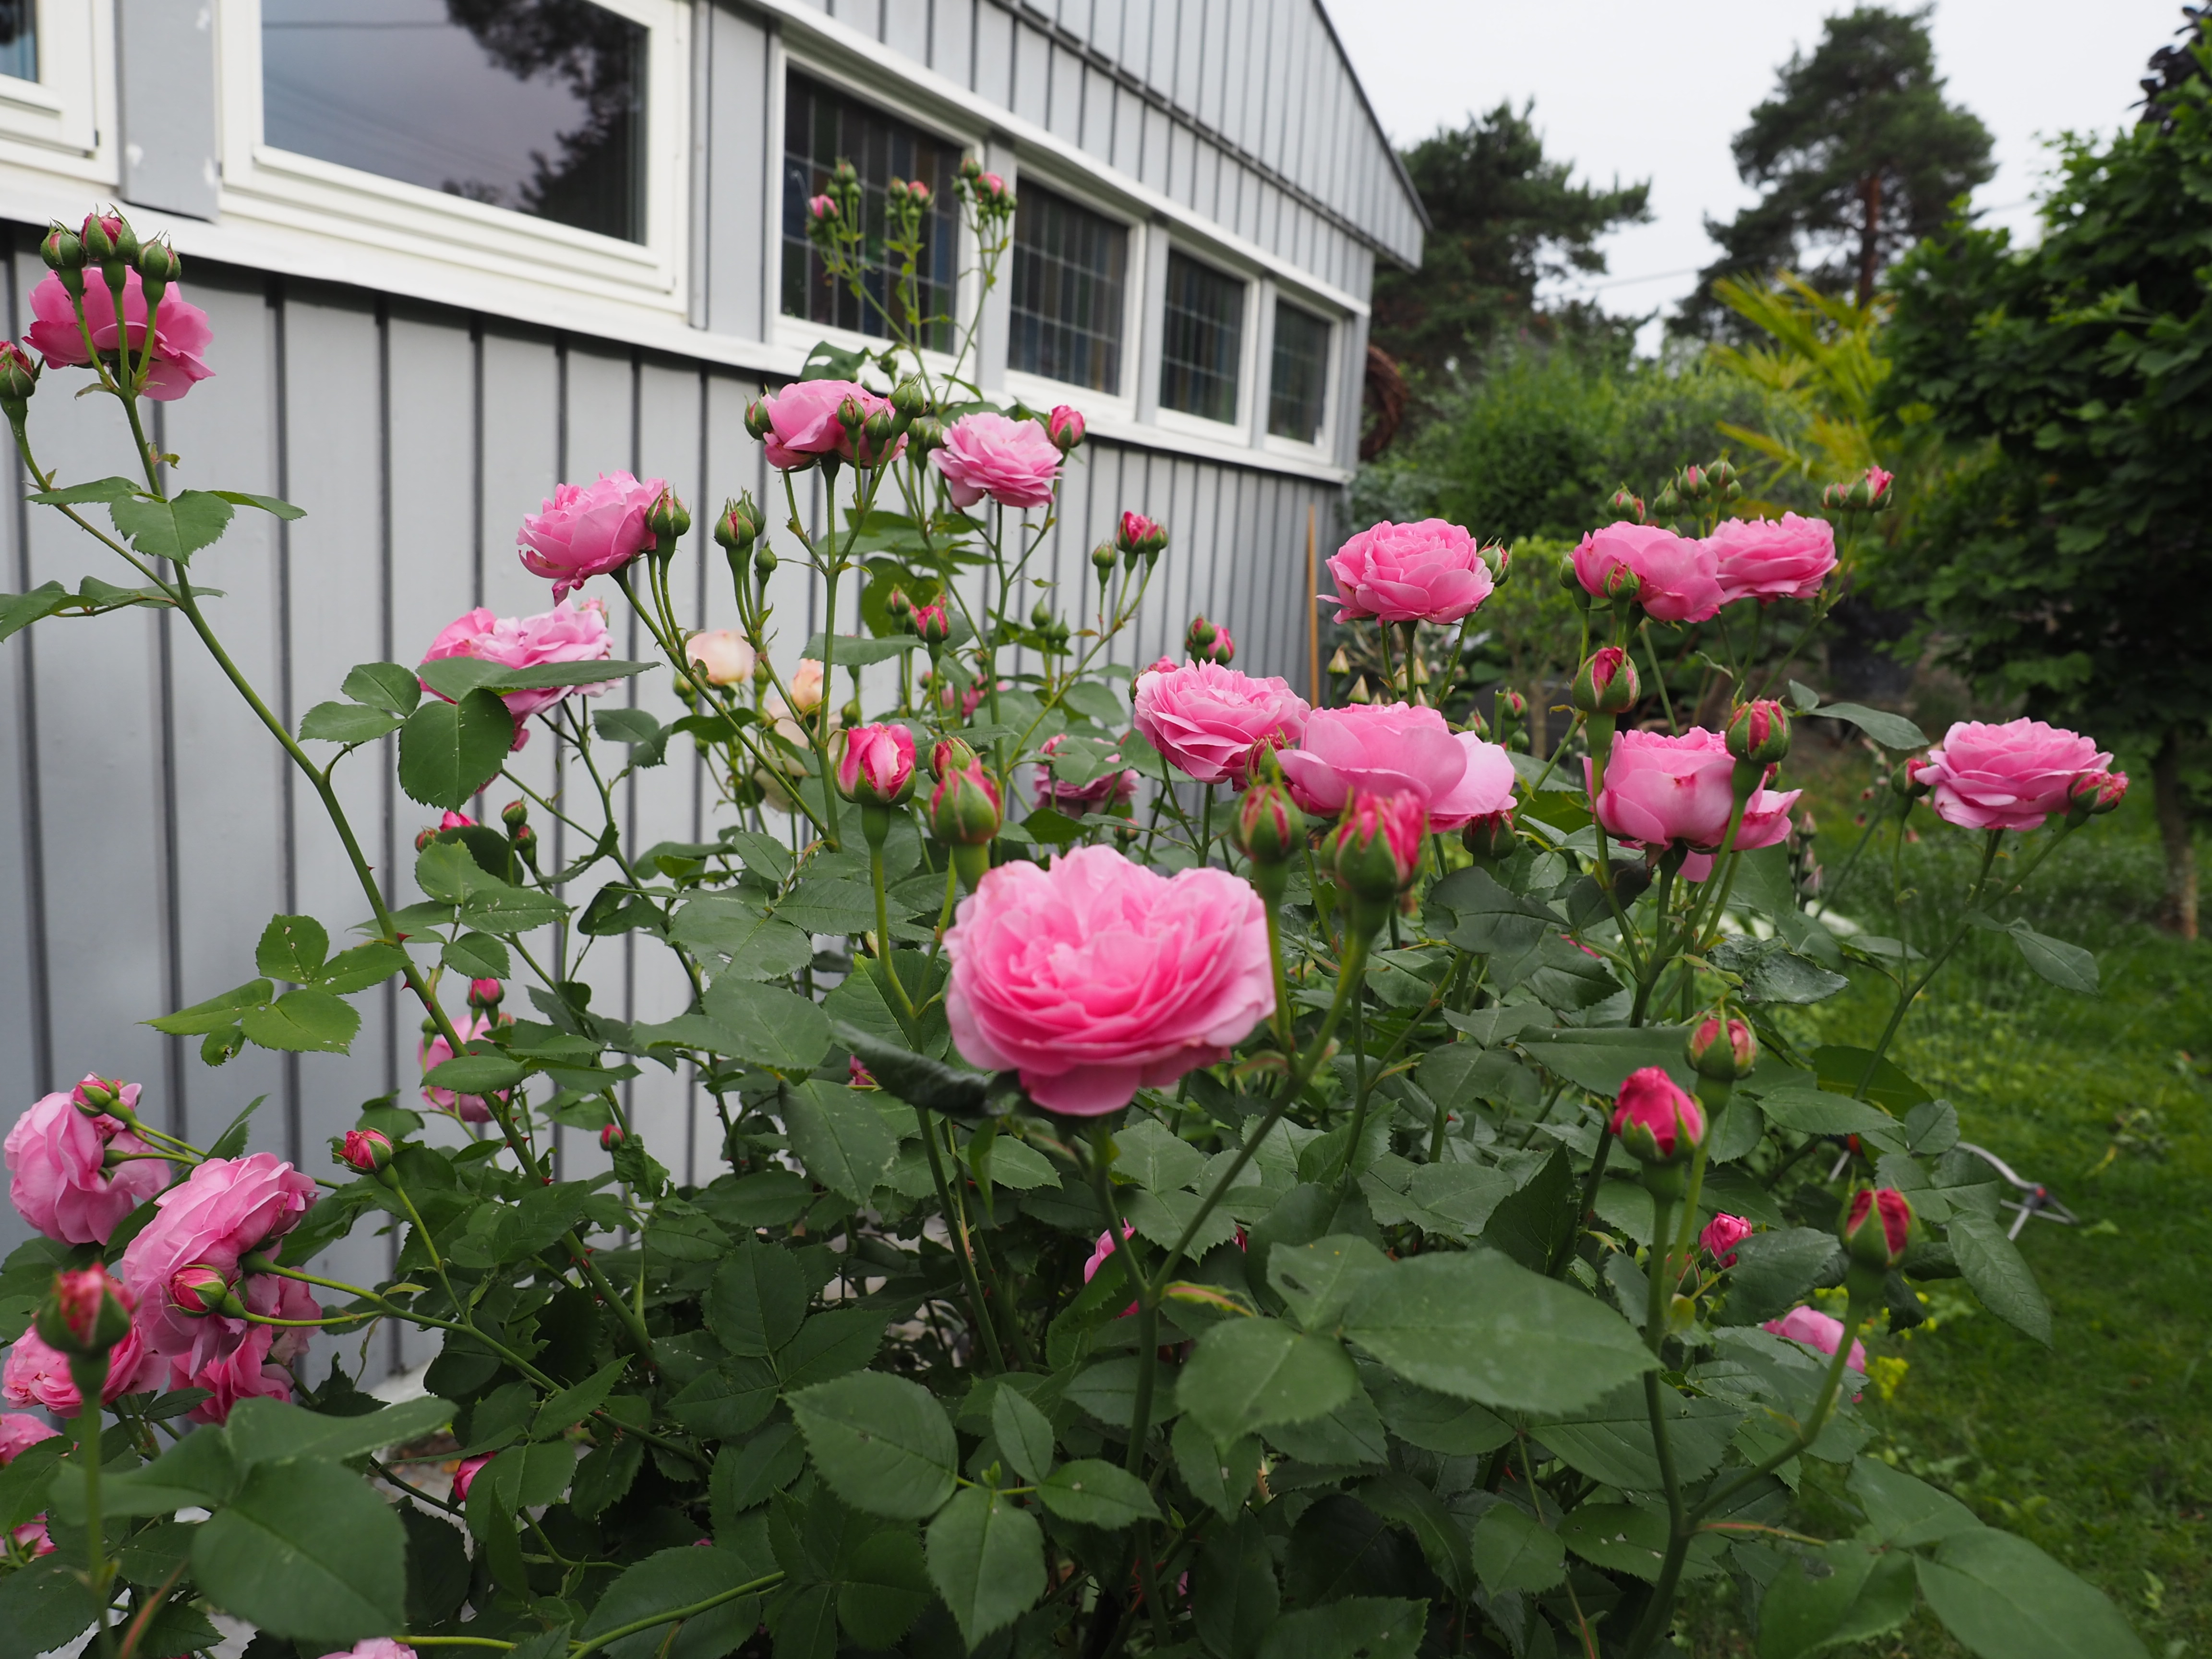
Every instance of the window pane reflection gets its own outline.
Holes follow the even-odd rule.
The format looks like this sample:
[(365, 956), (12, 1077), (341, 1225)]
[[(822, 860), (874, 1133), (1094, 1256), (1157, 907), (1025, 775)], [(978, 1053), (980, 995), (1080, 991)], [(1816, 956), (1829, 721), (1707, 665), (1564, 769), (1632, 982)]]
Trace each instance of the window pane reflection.
[(36, 42), (36, 0), (0, 0), (0, 76), (34, 82), (39, 78)]
[(1169, 258), (1159, 399), (1163, 407), (1224, 422), (1236, 421), (1245, 283), (1173, 251)]
[(1269, 433), (1309, 444), (1320, 441), (1325, 411), (1330, 325), (1325, 320), (1279, 299), (1276, 308), (1269, 409)]
[(644, 82), (647, 29), (588, 0), (263, 0), (264, 141), (275, 147), (627, 240), (642, 241)]

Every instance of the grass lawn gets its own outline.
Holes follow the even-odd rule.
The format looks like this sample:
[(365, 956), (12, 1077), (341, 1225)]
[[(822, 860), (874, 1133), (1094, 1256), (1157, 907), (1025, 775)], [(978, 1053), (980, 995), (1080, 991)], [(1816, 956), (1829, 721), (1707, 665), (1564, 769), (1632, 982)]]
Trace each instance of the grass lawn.
[[(2023, 1534), (2114, 1597), (2156, 1656), (2212, 1655), (2212, 946), (2185, 945), (2148, 925), (2162, 874), (2146, 784), (2118, 813), (2077, 833), (2033, 877), (2020, 911), (2039, 931), (2092, 948), (2100, 958), (2101, 994), (2077, 996), (2036, 978), (2004, 936), (1974, 934), (1909, 1018), (1892, 1057), (1959, 1112), (1963, 1133), (2049, 1187), (2083, 1219), (2080, 1228), (2032, 1221), (2021, 1242), (2054, 1308), (2057, 1346), (2049, 1352), (1943, 1285), (1933, 1327), (1869, 1345), (1906, 1363), (1888, 1400), (1867, 1400), (1879, 1452), (1954, 1492), (1989, 1521)], [(1921, 811), (1913, 817), (1923, 837), (1891, 866), (1869, 846), (1838, 907), (1872, 931), (1922, 944), (1948, 936), (1979, 850)], [(1863, 765), (1846, 750), (1807, 797), (1820, 812), (1820, 850), (1832, 878), (1853, 844)], [(1806, 1012), (1805, 1034), (1822, 1041), (1871, 1043), (1890, 1010), (1889, 986), (1871, 975), (1848, 993)], [(1862, 1651), (1923, 1659), (1961, 1652), (1924, 1613), (1898, 1636)]]

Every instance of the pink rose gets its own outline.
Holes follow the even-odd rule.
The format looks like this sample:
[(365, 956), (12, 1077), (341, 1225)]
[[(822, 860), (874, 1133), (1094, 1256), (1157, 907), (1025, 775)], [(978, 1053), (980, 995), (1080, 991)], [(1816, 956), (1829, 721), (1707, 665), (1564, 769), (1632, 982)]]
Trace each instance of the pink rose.
[(456, 1502), (465, 1502), (474, 1480), (480, 1470), (491, 1461), (491, 1455), (486, 1454), (463, 1459), (457, 1465), (452, 1478), (452, 1496)]
[(1050, 506), (1063, 455), (1045, 428), (1034, 421), (1018, 421), (985, 410), (963, 416), (947, 428), (943, 447), (932, 453), (932, 463), (946, 480), (953, 503), (965, 509), (987, 496), (1002, 506), (1024, 510)]
[(127, 1245), (120, 1264), (121, 1276), (140, 1299), (149, 1343), (157, 1353), (177, 1356), (193, 1350), (208, 1320), (195, 1318), (173, 1308), (169, 1298), (170, 1281), (179, 1267), (204, 1263), (228, 1279), (237, 1276), (241, 1258), (261, 1249), (274, 1256), (277, 1242), (298, 1223), (317, 1198), (315, 1182), (271, 1153), (260, 1152), (236, 1159), (209, 1159), (196, 1166), (186, 1179), (158, 1196), (159, 1214)]
[[(1604, 785), (1595, 803), (1595, 817), (1617, 838), (1658, 847), (1680, 840), (1696, 848), (1711, 850), (1724, 840), (1734, 803), (1731, 777), (1735, 763), (1720, 733), (1694, 727), (1679, 737), (1636, 730), (1617, 732), (1606, 769)], [(1586, 787), (1592, 768), (1584, 761)]]
[(639, 480), (625, 471), (602, 475), (588, 486), (561, 483), (537, 515), (526, 515), (518, 533), (518, 553), (526, 570), (553, 580), (556, 603), (592, 576), (615, 572), (655, 544), (646, 514), (667, 486), (662, 479)]
[[(171, 283), (163, 293), (155, 314), (154, 355), (144, 389), (146, 396), (162, 402), (183, 398), (194, 384), (214, 374), (203, 358), (213, 338), (207, 313), (182, 299), (180, 285)], [(70, 298), (58, 276), (51, 273), (37, 284), (30, 298), (34, 319), (25, 336), (52, 367), (80, 367), (91, 362)], [(112, 295), (97, 268), (87, 270), (83, 296), (84, 320), (94, 348), (103, 354), (115, 351), (125, 337), (134, 361), (144, 344), (146, 310), (141, 277), (135, 270), (127, 271), (124, 300), (125, 328), (118, 329)]]
[[(1117, 1247), (1109, 1229), (1099, 1235), (1094, 1250), (1085, 1262), (1083, 1277), (1086, 1284), (1092, 1281), (1097, 1273)], [(1139, 1304), (1133, 1300), (1123, 1311), (1121, 1316), (1125, 1317), (1139, 1310)], [(1126, 1240), (1134, 1235), (1134, 1227), (1125, 1223), (1122, 1229), (1122, 1238)]]
[(1135, 729), (1176, 767), (1201, 784), (1243, 783), (1252, 745), (1264, 738), (1277, 738), (1295, 744), (1304, 733), (1310, 709), (1280, 677), (1252, 677), (1214, 662), (1151, 668), (1138, 677), (1133, 696)]
[[(212, 1397), (191, 1409), (192, 1420), (222, 1425), (240, 1401), (257, 1398), (289, 1401), (293, 1384), (289, 1364), (304, 1355), (313, 1332), (306, 1328), (275, 1327), (216, 1315), (199, 1321), (198, 1340), (190, 1352), (170, 1358), (170, 1387), (208, 1389)], [(321, 1309), (300, 1281), (261, 1273), (242, 1280), (237, 1288), (247, 1308), (268, 1319), (310, 1320), (320, 1317)]]
[[(369, 1638), (358, 1642), (349, 1650), (323, 1656), (321, 1659), (416, 1659), (416, 1650), (404, 1643), (391, 1638)], [(478, 1462), (489, 1460), (478, 1459)]]
[(1653, 619), (1668, 623), (1702, 622), (1716, 616), (1723, 600), (1713, 549), (1702, 541), (1682, 538), (1664, 528), (1621, 521), (1589, 533), (1573, 552), (1575, 568), (1583, 588), (1593, 595), (1605, 597), (1616, 571), (1627, 570), (1638, 580), (1638, 602)]
[[(25, 1330), (9, 1348), (3, 1370), (0, 1368), (0, 1399), (15, 1407), (42, 1407), (64, 1419), (76, 1416), (82, 1408), (82, 1398), (72, 1377), (67, 1356), (46, 1344), (33, 1328)], [(108, 1287), (134, 1313), (130, 1329), (109, 1353), (109, 1371), (101, 1390), (103, 1403), (111, 1403), (124, 1395), (157, 1386), (161, 1374), (162, 1358), (149, 1349), (146, 1313), (138, 1310), (139, 1297), (127, 1282)]]
[[(1810, 1306), (1799, 1306), (1778, 1320), (1765, 1322), (1760, 1328), (1832, 1358), (1845, 1331), (1842, 1322)], [(1867, 1354), (1863, 1342), (1854, 1340), (1845, 1362), (1847, 1367), (1863, 1375), (1867, 1369)], [(1859, 1399), (1859, 1392), (1854, 1392), (1852, 1399)]]
[(953, 962), (946, 1008), (956, 1046), (970, 1063), (992, 1069), (1018, 1068), (1024, 1088), (1047, 1110), (1088, 1117), (1126, 1106), (1140, 1086), (1167, 1087), (1189, 1070), (1220, 1061), (1275, 1006), (1263, 904), (1249, 884), (1218, 868), (1188, 869), (1166, 878), (1106, 848), (1086, 847), (1059, 858), (1048, 870), (1023, 860), (991, 869), (961, 905), (945, 945)]
[[(25, 1219), (46, 1236), (70, 1243), (105, 1243), (125, 1217), (168, 1184), (171, 1166), (164, 1160), (146, 1156), (153, 1150), (112, 1115), (89, 1116), (74, 1106), (70, 1094), (57, 1092), (40, 1098), (19, 1118), (4, 1139), (5, 1161), (10, 1172), (9, 1196)], [(125, 1109), (134, 1110), (141, 1085), (129, 1083), (120, 1090)], [(106, 1168), (103, 1159), (110, 1150), (145, 1158)]]
[(1351, 538), (1327, 564), (1337, 584), (1338, 622), (1372, 618), (1392, 623), (1415, 620), (1444, 624), (1460, 621), (1482, 604), (1495, 588), (1492, 574), (1467, 529), (1438, 518), (1407, 524), (1380, 523)]
[(1355, 788), (1378, 794), (1411, 793), (1421, 799), (1431, 829), (1441, 832), (1458, 830), (1474, 818), (1504, 811), (1511, 805), (1515, 775), (1508, 751), (1468, 733), (1452, 733), (1439, 712), (1431, 708), (1377, 704), (1311, 711), (1297, 748), (1281, 750), (1279, 761), (1294, 797), (1304, 810), (1322, 817), (1335, 817)]
[[(490, 1107), (482, 1096), (458, 1093), (447, 1088), (426, 1085), (421, 1089), (423, 1098), (438, 1109), (452, 1114), (464, 1122), (483, 1122), (491, 1121)], [(422, 1070), (426, 1074), (454, 1056), (452, 1048), (442, 1035), (431, 1035), (420, 1044), (418, 1054)], [(488, 1012), (480, 1012), (465, 1022), (456, 1022), (455, 1029), (465, 1044), (488, 1036), (494, 1028), (494, 1017)]]
[(1767, 602), (1778, 599), (1810, 599), (1817, 595), (1825, 580), (1837, 564), (1832, 526), (1826, 520), (1786, 513), (1779, 520), (1733, 520), (1720, 523), (1705, 544), (1715, 555), (1723, 605), (1747, 597)]
[[(1089, 812), (1103, 811), (1109, 803), (1133, 799), (1140, 777), (1134, 769), (1106, 769), (1088, 782), (1078, 785), (1056, 779), (1048, 761), (1036, 768), (1036, 792), (1039, 804), (1078, 817)], [(1049, 757), (1057, 753), (1065, 741), (1065, 734), (1056, 734), (1041, 745), (1040, 754)], [(1117, 750), (1109, 757), (1109, 763), (1120, 761)]]
[[(605, 661), (612, 656), (605, 604), (595, 598), (558, 605), (551, 611), (523, 618), (499, 618), (481, 606), (456, 619), (436, 636), (423, 661), (466, 656), (515, 669), (562, 663)], [(608, 682), (510, 691), (501, 697), (517, 725), (513, 747), (519, 750), (527, 740), (526, 720), (572, 694), (598, 696), (611, 688)]]
[(0, 1413), (0, 1466), (3, 1466), (33, 1445), (58, 1436), (59, 1431), (40, 1419), (21, 1413)]
[(1916, 781), (1933, 787), (1932, 806), (1942, 819), (1963, 829), (2033, 830), (2049, 817), (2066, 812), (2073, 782), (2082, 774), (2108, 770), (2112, 758), (2086, 737), (2025, 717), (1999, 725), (1974, 722), (1955, 722), (1913, 774)]
[(1702, 1247), (1723, 1268), (1735, 1265), (1737, 1247), (1754, 1231), (1752, 1223), (1743, 1218), (1723, 1212), (1717, 1214), (1702, 1231), (1699, 1241)]
[(896, 455), (906, 441), (902, 434), (884, 455), (878, 458), (863, 434), (857, 452), (854, 436), (839, 417), (847, 398), (856, 401), (864, 422), (872, 415), (896, 413), (890, 400), (851, 380), (815, 380), (793, 382), (762, 399), (759, 407), (768, 428), (763, 439), (769, 465), (782, 471), (801, 470), (833, 453), (847, 460), (864, 459), (869, 464)]
[(685, 643), (685, 654), (708, 682), (717, 685), (747, 685), (752, 679), (757, 662), (755, 650), (739, 632), (729, 629), (704, 630), (690, 635)]
[[(1776, 792), (1762, 787), (1754, 791), (1748, 800), (1733, 845), (1737, 851), (1754, 850), (1779, 843), (1786, 838), (1790, 829), (1790, 814), (1802, 790)], [(1712, 854), (1692, 851), (1684, 861), (1681, 874), (1691, 882), (1703, 882), (1710, 874), (1715, 860)], [(1611, 781), (1608, 772), (1608, 793)]]

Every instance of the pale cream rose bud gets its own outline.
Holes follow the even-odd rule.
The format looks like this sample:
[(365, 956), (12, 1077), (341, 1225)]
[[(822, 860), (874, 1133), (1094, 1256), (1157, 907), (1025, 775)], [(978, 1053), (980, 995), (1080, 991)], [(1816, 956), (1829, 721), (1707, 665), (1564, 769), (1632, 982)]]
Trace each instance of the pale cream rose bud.
[(685, 653), (690, 660), (698, 665), (708, 681), (717, 685), (739, 684), (750, 681), (756, 667), (756, 653), (740, 634), (729, 629), (696, 632), (686, 641)]

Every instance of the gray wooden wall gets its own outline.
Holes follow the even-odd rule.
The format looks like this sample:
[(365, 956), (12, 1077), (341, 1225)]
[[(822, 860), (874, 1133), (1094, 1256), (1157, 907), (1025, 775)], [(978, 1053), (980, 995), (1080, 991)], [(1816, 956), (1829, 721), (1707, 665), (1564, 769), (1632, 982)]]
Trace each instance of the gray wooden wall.
[[(550, 591), (514, 556), (515, 526), (560, 481), (617, 468), (665, 477), (708, 524), (714, 506), (742, 489), (781, 500), (741, 416), (758, 384), (726, 370), (343, 290), (197, 264), (185, 290), (213, 319), (215, 377), (161, 411), (158, 441), (181, 456), (178, 483), (278, 494), (307, 510), (289, 527), (251, 510), (191, 567), (195, 580), (227, 592), (209, 611), (234, 658), (288, 721), (337, 690), (354, 662), (418, 659), (437, 629), (477, 603), (508, 616), (546, 610)], [(251, 1097), (264, 1095), (252, 1144), (329, 1175), (326, 1143), (371, 1096), (416, 1088), (419, 1015), (392, 988), (356, 1000), (366, 1018), (352, 1054), (283, 1057), (252, 1048), (217, 1071), (201, 1066), (197, 1039), (166, 1039), (138, 1022), (252, 979), (253, 944), (272, 913), (311, 913), (339, 940), (368, 911), (319, 805), (186, 629), (162, 613), (134, 609), (97, 619), (50, 618), (0, 645), (0, 772), (13, 789), (0, 815), (0, 1121), (88, 1071), (142, 1081), (151, 1120), (204, 1144)], [(1095, 445), (1076, 458), (1047, 568), (1069, 610), (1091, 590), (1087, 553), (1127, 507), (1158, 517), (1174, 536), (1142, 626), (1115, 654), (1135, 665), (1174, 651), (1197, 610), (1232, 627), (1243, 666), (1304, 680), (1307, 512), (1329, 537), (1335, 492), (1297, 478)], [(31, 409), (40, 462), (68, 482), (131, 471), (127, 432), (109, 398), (73, 398), (82, 372), (51, 371)], [(339, 769), (340, 791), (392, 903), (411, 902), (412, 836), (434, 817), (396, 790), (390, 742)], [(130, 580), (118, 561), (44, 507), (0, 512), (0, 586), (20, 592), (50, 579)], [(647, 1141), (681, 1177), (711, 1179), (718, 1156), (712, 1109), (675, 1078), (648, 1076), (632, 1086)], [(604, 1006), (630, 1018), (664, 1018), (681, 1010), (684, 981), (666, 957), (634, 936), (598, 943), (585, 969)], [(710, 833), (711, 787), (690, 755), (638, 777), (623, 804), (637, 844)], [(720, 552), (700, 532), (677, 568), (701, 626), (734, 621)], [(33, 228), (5, 227), (8, 329), (19, 336), (39, 265)], [(820, 618), (793, 558), (776, 578), (783, 666)], [(379, 1271), (386, 1245), (363, 1232), (332, 1256), (337, 1277)], [(540, 731), (514, 764), (538, 788), (554, 787), (551, 741)], [(665, 672), (627, 690), (669, 718), (678, 712)], [(565, 1171), (597, 1167), (596, 1143), (563, 1131)], [(540, 822), (556, 860), (574, 851)], [(0, 1243), (21, 1235), (12, 1212), (0, 1221)], [(9, 457), (11, 501), (28, 486)]]

